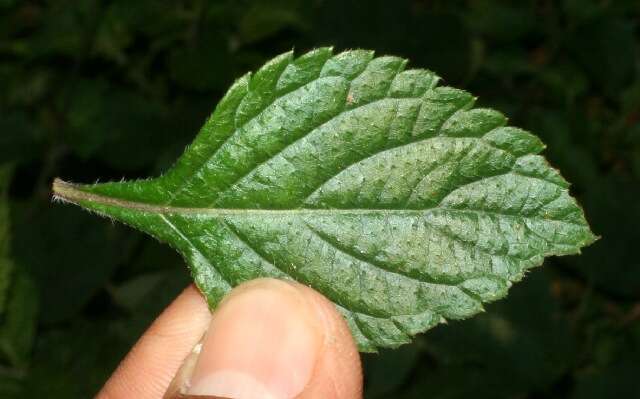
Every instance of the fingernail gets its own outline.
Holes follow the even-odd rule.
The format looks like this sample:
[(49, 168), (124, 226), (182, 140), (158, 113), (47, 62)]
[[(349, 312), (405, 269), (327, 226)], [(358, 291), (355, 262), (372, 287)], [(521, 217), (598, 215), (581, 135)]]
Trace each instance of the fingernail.
[(298, 396), (310, 381), (323, 338), (321, 322), (316, 309), (295, 285), (275, 280), (264, 279), (244, 285), (224, 300), (214, 315), (209, 329), (202, 342), (201, 349), (187, 391), (187, 395), (194, 395), (246, 399), (288, 399)]

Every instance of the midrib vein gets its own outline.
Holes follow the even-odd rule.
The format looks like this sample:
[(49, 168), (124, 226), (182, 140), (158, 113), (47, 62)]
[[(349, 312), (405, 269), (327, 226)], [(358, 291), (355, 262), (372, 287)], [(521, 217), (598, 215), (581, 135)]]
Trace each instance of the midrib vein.
[(84, 206), (86, 202), (149, 213), (162, 214), (202, 214), (218, 216), (243, 215), (331, 215), (369, 214), (390, 213), (400, 215), (405, 214), (410, 215), (423, 214), (435, 208), (419, 209), (365, 208), (340, 209), (336, 208), (315, 209), (311, 208), (277, 209), (222, 208), (208, 208), (186, 207), (167, 206), (144, 203), (110, 197), (80, 190), (80, 186), (57, 179), (53, 182), (53, 194), (56, 199)]
[(439, 205), (434, 207), (418, 209), (370, 208), (325, 208), (321, 209), (313, 208), (270, 209), (230, 208), (211, 208), (181, 207), (156, 205), (114, 198), (80, 190), (81, 186), (55, 179), (52, 188), (54, 199), (76, 204), (84, 207), (88, 207), (86, 203), (92, 203), (148, 213), (170, 215), (248, 216), (254, 215), (277, 216), (295, 215), (299, 216), (310, 215), (316, 216), (355, 215), (371, 215), (382, 214), (400, 216), (424, 216), (436, 211), (444, 211), (458, 213), (493, 215), (505, 218), (525, 219), (551, 221), (583, 227), (580, 223), (565, 220), (545, 218), (539, 215), (518, 215), (489, 210), (467, 209), (459, 209), (444, 207)]

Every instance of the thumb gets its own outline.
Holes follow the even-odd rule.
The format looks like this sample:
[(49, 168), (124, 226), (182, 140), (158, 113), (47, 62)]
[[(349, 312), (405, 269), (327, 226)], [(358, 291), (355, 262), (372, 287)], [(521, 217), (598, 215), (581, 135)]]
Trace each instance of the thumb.
[(303, 285), (271, 279), (261, 279), (243, 284), (235, 289), (223, 300), (213, 316), (207, 332), (202, 341), (187, 358), (164, 398), (188, 398), (279, 399), (298, 398), (357, 399), (362, 397), (362, 379), (360, 361), (357, 350), (345, 321), (332, 304), (317, 292)]

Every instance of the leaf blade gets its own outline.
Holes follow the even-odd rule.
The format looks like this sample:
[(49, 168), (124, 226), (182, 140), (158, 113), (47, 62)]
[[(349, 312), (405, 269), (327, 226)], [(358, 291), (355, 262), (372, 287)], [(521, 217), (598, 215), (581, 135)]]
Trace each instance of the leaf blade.
[(411, 336), (447, 319), (464, 319), (482, 310), (482, 304), (504, 297), (511, 283), (520, 280), (527, 269), (541, 264), (545, 256), (572, 254), (595, 240), (578, 205), (567, 191), (567, 182), (538, 155), (545, 145), (527, 131), (506, 126), (506, 118), (496, 110), (472, 108), (475, 98), (461, 90), (436, 86), (439, 78), (427, 70), (405, 70), (406, 60), (396, 57), (376, 57), (370, 51), (349, 51), (332, 56), (332, 50), (325, 47), (295, 58), (291, 52), (278, 56), (252, 75), (248, 74), (234, 84), (175, 167), (162, 177), (150, 180), (82, 186), (54, 181), (56, 196), (136, 227), (175, 247), (184, 256), (211, 307), (232, 287), (255, 277), (289, 278), (313, 286), (334, 302), (346, 318), (362, 351), (409, 342)]

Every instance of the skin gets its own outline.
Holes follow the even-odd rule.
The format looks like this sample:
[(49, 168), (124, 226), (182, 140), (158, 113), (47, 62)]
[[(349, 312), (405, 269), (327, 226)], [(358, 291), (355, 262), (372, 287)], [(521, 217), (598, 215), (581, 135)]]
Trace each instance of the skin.
[(245, 399), (265, 396), (247, 392), (246, 384), (240, 384), (243, 393), (220, 395), (220, 388), (225, 392), (241, 392), (221, 385), (231, 384), (236, 370), (243, 371), (243, 377), (263, 383), (269, 388), (275, 398), (292, 398), (357, 399), (362, 397), (362, 375), (359, 355), (346, 323), (331, 302), (312, 289), (303, 285), (271, 279), (259, 279), (238, 286), (223, 300), (212, 315), (203, 297), (194, 286), (189, 286), (166, 308), (134, 346), (98, 394), (97, 399), (137, 398), (141, 399), (184, 398), (196, 392), (199, 398), (231, 397)]

